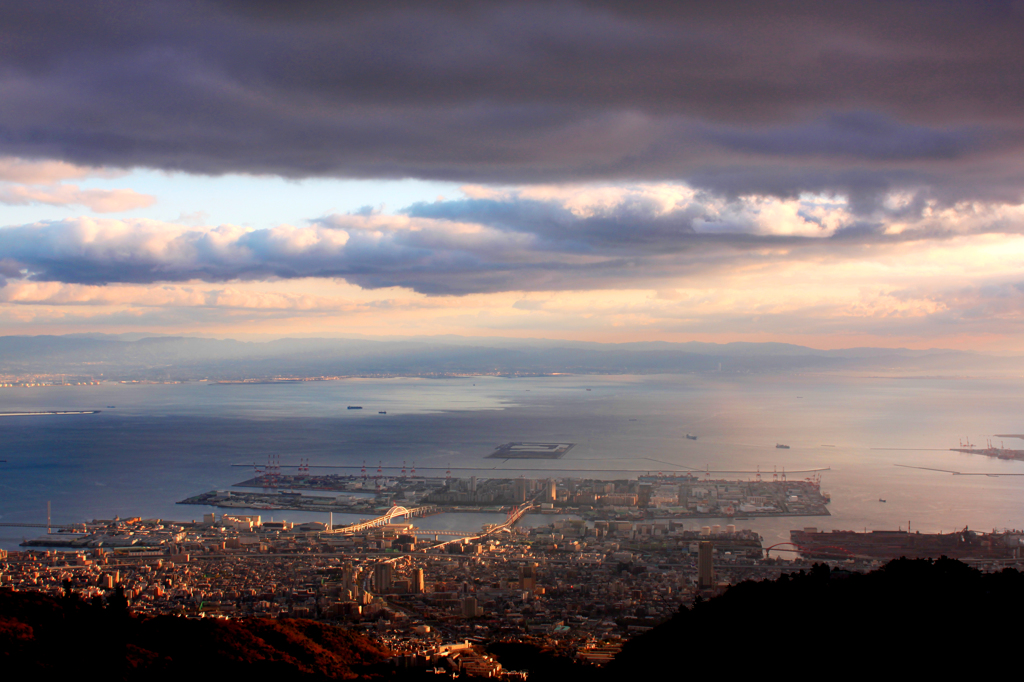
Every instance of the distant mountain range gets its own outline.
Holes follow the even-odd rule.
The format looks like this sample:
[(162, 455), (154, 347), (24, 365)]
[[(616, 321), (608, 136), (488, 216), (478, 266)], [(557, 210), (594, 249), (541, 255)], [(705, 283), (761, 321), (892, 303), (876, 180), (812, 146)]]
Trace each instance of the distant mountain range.
[(538, 374), (561, 373), (592, 374), (627, 373), (751, 373), (873, 371), (892, 373), (1014, 373), (1024, 369), (1024, 358), (939, 349), (923, 350), (867, 348), (823, 350), (781, 343), (680, 343), (648, 342), (613, 344), (446, 336), (391, 339), (285, 338), (269, 341), (254, 341), (134, 334), (128, 335), (0, 336), (0, 374), (56, 374), (107, 379), (190, 380), (205, 378), (221, 380), (381, 374), (402, 375), (451, 374)]

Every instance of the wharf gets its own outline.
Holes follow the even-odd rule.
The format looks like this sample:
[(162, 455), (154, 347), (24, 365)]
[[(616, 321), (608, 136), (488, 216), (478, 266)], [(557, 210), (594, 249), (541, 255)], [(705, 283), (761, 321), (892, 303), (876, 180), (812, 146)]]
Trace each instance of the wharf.
[(390, 505), (374, 498), (343, 496), (329, 497), (287, 492), (253, 492), (209, 491), (178, 502), (180, 504), (212, 506), (231, 509), (288, 510), (316, 512), (332, 512), (362, 514), (374, 514), (381, 509), (387, 509)]
[(989, 447), (991, 448), (950, 448), (950, 450), (967, 454), (972, 454), (981, 455), (1004, 460), (1024, 461), (1024, 450), (1019, 450)]

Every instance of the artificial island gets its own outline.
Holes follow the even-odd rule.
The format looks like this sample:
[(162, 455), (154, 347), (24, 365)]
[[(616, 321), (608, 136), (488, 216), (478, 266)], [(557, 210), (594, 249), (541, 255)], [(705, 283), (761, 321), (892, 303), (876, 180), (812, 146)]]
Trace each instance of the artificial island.
[(820, 472), (801, 480), (786, 480), (786, 475), (772, 474), (773, 480), (766, 480), (758, 473), (750, 480), (721, 479), (693, 473), (647, 474), (628, 479), (607, 480), (575, 477), (544, 478), (444, 477), (416, 476), (404, 469), (400, 475), (337, 474), (313, 475), (305, 471), (290, 475), (268, 470), (235, 485), (236, 490), (214, 490), (185, 499), (179, 503), (240, 509), (287, 510), (365, 514), (384, 510), (396, 504), (408, 507), (428, 505), (442, 512), (476, 511), (505, 511), (511, 506), (535, 499), (543, 512), (577, 514), (585, 519), (752, 518), (779, 516), (827, 516), (830, 497), (820, 489)]

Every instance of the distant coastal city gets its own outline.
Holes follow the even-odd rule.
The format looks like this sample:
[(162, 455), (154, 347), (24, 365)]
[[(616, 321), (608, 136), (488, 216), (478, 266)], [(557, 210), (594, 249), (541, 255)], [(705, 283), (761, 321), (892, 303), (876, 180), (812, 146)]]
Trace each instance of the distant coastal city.
[(499, 372), (426, 372), (364, 372), (348, 375), (316, 376), (258, 376), (236, 379), (183, 378), (178, 379), (96, 379), (91, 376), (73, 376), (48, 374), (16, 375), (0, 375), (0, 388), (44, 388), (90, 386), (98, 386), (105, 383), (113, 384), (168, 385), (195, 383), (203, 383), (211, 385), (239, 385), (292, 384), (314, 382), (341, 381), (355, 379), (407, 378), (411, 377), (430, 378), (451, 378), (500, 377), (504, 378), (558, 376), (557, 372), (539, 372), (521, 371)]
[[(60, 594), (72, 590), (89, 600), (123, 593), (134, 613), (198, 618), (277, 617), (317, 619), (358, 628), (391, 651), (396, 666), (436, 665), (452, 658), (483, 675), (499, 675), (501, 665), (471, 646), (517, 633), (577, 661), (600, 666), (613, 659), (628, 638), (651, 629), (684, 605), (719, 594), (741, 581), (772, 579), (825, 561), (844, 570), (870, 571), (892, 558), (949, 556), (989, 571), (1024, 567), (1024, 532), (923, 534), (909, 531), (823, 532), (800, 522), (787, 542), (769, 546), (743, 522), (759, 518), (829, 516), (830, 495), (821, 491), (822, 470), (755, 473), (746, 480), (713, 477), (711, 472), (651, 473), (611, 480), (570, 476), (544, 478), (425, 475), (411, 466), (366, 468), (356, 473), (312, 474), (306, 461), (286, 473), (274, 457), (232, 488), (199, 493), (178, 503), (233, 510), (203, 514), (199, 521), (132, 518), (99, 519), (47, 528), (47, 534), (24, 542), (25, 551), (0, 552), (0, 587)], [(430, 528), (436, 514), (500, 511), (506, 519), (471, 532)], [(559, 458), (575, 444), (511, 442), (494, 449), (506, 461)], [(288, 522), (289, 510), (322, 514), (323, 521)], [(333, 514), (364, 514), (364, 520), (334, 525)], [(552, 519), (527, 528), (518, 524), (526, 515)], [(685, 527), (691, 519), (709, 519), (699, 530)]]
[[(110, 403), (59, 409), (5, 409), (2, 423), (35, 429), (39, 439), (58, 427), (70, 434), (114, 433), (165, 419), (138, 419), (139, 408), (128, 396), (151, 396), (158, 415), (172, 402), (187, 419), (227, 400), (265, 400), (266, 414), (277, 414), (281, 392), (334, 391), (319, 409), (331, 428), (320, 433), (326, 455), (276, 454), (277, 445), (255, 450), (260, 434), (215, 435), (234, 455), (218, 453), (215, 475), (207, 477), (209, 451), (202, 435), (180, 447), (175, 433), (165, 432), (169, 467), (198, 443), (200, 448), (159, 517), (141, 510), (97, 518), (15, 521), (0, 517), (0, 526), (25, 536), (0, 553), (0, 589), (62, 597), (70, 593), (97, 603), (124, 603), (137, 617), (168, 616), (219, 621), (243, 618), (312, 620), (359, 632), (388, 652), (388, 663), (404, 670), (473, 671), (473, 675), (518, 679), (486, 652), (493, 642), (526, 642), (583, 666), (606, 667), (628, 641), (669, 621), (677, 613), (749, 581), (778, 580), (826, 564), (837, 574), (874, 572), (893, 559), (950, 557), (986, 573), (1024, 569), (1024, 530), (969, 527), (971, 517), (945, 533), (912, 529), (909, 522), (865, 527), (849, 523), (850, 497), (884, 515), (900, 494), (851, 491), (846, 470), (854, 460), (828, 437), (803, 436), (797, 419), (783, 433), (760, 429), (747, 446), (732, 444), (705, 419), (674, 425), (674, 408), (665, 410), (670, 428), (648, 416), (657, 399), (633, 406), (631, 397), (608, 407), (604, 434), (624, 430), (629, 456), (594, 455), (596, 438), (583, 428), (520, 431), (480, 428), (480, 433), (503, 433), (502, 439), (479, 435), (447, 464), (448, 431), (431, 437), (444, 445), (426, 455), (417, 427), (445, 419), (431, 394), (431, 410), (416, 415), (415, 439), (394, 455), (395, 425), (410, 419), (405, 394), (377, 394), (364, 384), (326, 377), (199, 381), (101, 380), (80, 387), (82, 391), (102, 390)], [(919, 453), (884, 455), (884, 466), (932, 481), (970, 468), (966, 462), (1012, 467), (1023, 452), (1007, 446), (1024, 435), (1007, 432), (920, 450), (863, 448), (858, 452)], [(445, 392), (445, 410), (484, 382), (507, 397), (482, 404), (497, 414), (514, 400), (526, 404), (548, 384), (565, 406), (607, 400), (608, 390), (595, 380), (519, 379), (450, 375), (425, 386)], [(304, 406), (288, 416), (298, 425), (291, 432), (274, 432), (274, 443), (302, 443), (311, 421)], [(373, 456), (334, 455), (336, 440), (349, 438)], [(647, 450), (633, 448), (657, 428), (668, 434)], [(391, 378), (374, 378), (369, 386), (390, 387)], [(77, 386), (62, 376), (46, 387)], [(802, 409), (803, 390), (788, 398)], [(745, 446), (752, 455), (727, 459)], [(253, 429), (260, 421), (250, 418), (240, 428)], [(23, 466), (32, 460), (13, 449)]]
[[(328, 522), (296, 523), (249, 514), (205, 514), (201, 521), (187, 522), (137, 518), (96, 520), (70, 526), (28, 542), (25, 552), (0, 552), (0, 587), (60, 594), (72, 589), (86, 599), (123, 593), (135, 613), (214, 618), (252, 616), (320, 619), (361, 628), (393, 652), (396, 666), (453, 656), (452, 642), (482, 642), (519, 632), (584, 662), (600, 665), (612, 659), (627, 638), (650, 629), (698, 597), (711, 597), (744, 580), (773, 579), (824, 560), (850, 570), (868, 571), (897, 556), (954, 556), (986, 570), (1023, 566), (1020, 532), (993, 535), (966, 531), (937, 537), (903, 531), (877, 534), (822, 533), (806, 527), (794, 532), (791, 546), (764, 548), (758, 534), (731, 523), (687, 531), (672, 518), (621, 518), (623, 514), (641, 516), (639, 506), (618, 504), (615, 513), (583, 519), (560, 519), (528, 529), (515, 526), (522, 515), (551, 513), (551, 484), (536, 487), (515, 478), (511, 487), (530, 499), (509, 509), (507, 521), (470, 533), (430, 530), (430, 516), (440, 510), (432, 505), (410, 509), (394, 505), (378, 518), (335, 528)], [(641, 493), (615, 492), (611, 483), (598, 494), (593, 484), (582, 481), (554, 484), (554, 499), (565, 493), (589, 499), (607, 496), (656, 504), (665, 489), (651, 482), (635, 482)], [(689, 482), (673, 485), (697, 496), (731, 488), (730, 484)], [(472, 480), (445, 488), (472, 496)]]

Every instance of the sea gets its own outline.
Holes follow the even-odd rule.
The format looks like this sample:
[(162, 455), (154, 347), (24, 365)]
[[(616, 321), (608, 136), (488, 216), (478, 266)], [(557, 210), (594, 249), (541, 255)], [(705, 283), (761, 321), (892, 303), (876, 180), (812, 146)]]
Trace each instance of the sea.
[[(867, 530), (902, 529), (936, 532), (1024, 528), (1024, 463), (950, 451), (962, 441), (1024, 449), (1024, 440), (994, 435), (1024, 433), (1024, 378), (984, 377), (803, 374), (781, 375), (711, 375), (569, 375), (536, 377), (394, 378), (274, 383), (223, 384), (200, 382), (176, 384), (104, 383), (98, 385), (0, 389), (0, 412), (102, 410), (97, 414), (0, 417), (0, 501), (0, 523), (45, 523), (48, 501), (54, 524), (130, 516), (188, 521), (217, 509), (175, 503), (203, 491), (229, 488), (275, 456), (284, 467), (308, 461), (312, 473), (360, 473), (318, 466), (365, 466), (372, 477), (378, 467), (415, 467), (418, 474), (460, 477), (584, 477), (610, 479), (691, 471), (738, 471), (715, 478), (749, 479), (786, 473), (789, 480), (805, 478), (818, 468), (822, 490), (831, 494), (831, 516), (739, 520), (697, 519), (685, 522), (694, 527), (731, 523), (760, 532), (767, 545), (787, 541), (792, 528)], [(497, 446), (512, 441), (569, 442), (576, 444), (562, 459), (505, 461), (486, 458)], [(418, 525), (439, 530), (470, 530), (504, 518), (501, 514), (467, 513), (425, 517)], [(21, 541), (45, 533), (42, 529), (0, 527), (0, 548), (16, 549)], [(256, 511), (279, 520), (327, 520), (325, 514)], [(527, 515), (526, 525), (550, 523), (551, 516)], [(352, 520), (336, 513), (335, 523)]]

